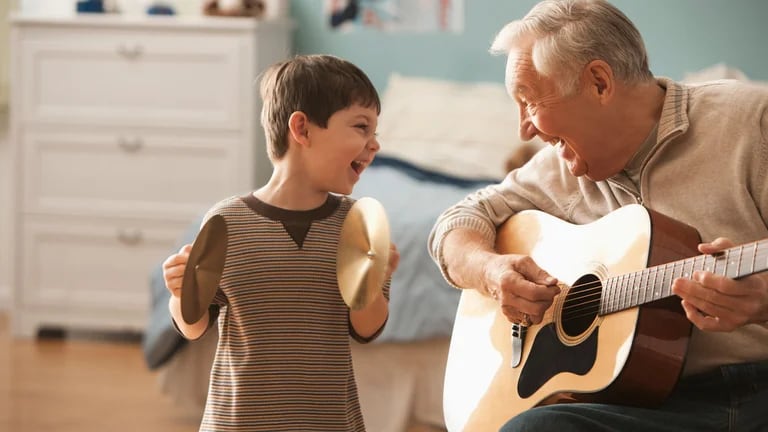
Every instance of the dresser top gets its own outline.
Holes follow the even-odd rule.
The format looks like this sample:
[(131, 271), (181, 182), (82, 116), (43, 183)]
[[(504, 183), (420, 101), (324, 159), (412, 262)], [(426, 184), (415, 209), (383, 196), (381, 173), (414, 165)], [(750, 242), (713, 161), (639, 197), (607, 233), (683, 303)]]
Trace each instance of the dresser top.
[(74, 26), (79, 27), (115, 27), (138, 28), (166, 28), (220, 30), (226, 31), (249, 30), (276, 28), (293, 28), (293, 21), (289, 19), (261, 20), (245, 17), (219, 17), (183, 15), (172, 16), (89, 13), (66, 15), (47, 15), (23, 13), (11, 14), (10, 21), (15, 25), (26, 25), (56, 27)]

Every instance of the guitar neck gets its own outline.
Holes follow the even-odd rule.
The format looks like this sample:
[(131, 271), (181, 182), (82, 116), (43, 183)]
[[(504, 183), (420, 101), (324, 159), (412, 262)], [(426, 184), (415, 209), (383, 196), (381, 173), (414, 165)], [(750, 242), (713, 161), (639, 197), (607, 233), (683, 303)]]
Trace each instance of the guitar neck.
[(715, 255), (700, 255), (695, 257), (647, 268), (643, 270), (610, 278), (604, 282), (600, 308), (600, 314), (605, 315), (645, 304), (672, 296), (671, 287), (672, 283), (676, 278), (683, 277), (689, 278), (696, 271), (701, 270), (736, 279), (768, 270), (768, 238), (760, 241), (745, 244), (728, 249)]

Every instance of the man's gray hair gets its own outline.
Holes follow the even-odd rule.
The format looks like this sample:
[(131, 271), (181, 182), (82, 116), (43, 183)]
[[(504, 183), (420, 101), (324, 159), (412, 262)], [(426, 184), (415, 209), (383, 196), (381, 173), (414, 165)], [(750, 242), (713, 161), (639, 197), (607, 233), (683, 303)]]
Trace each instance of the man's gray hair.
[(492, 44), (490, 51), (494, 54), (507, 54), (529, 38), (533, 40), (532, 61), (539, 73), (556, 80), (563, 96), (574, 92), (582, 70), (589, 62), (599, 59), (608, 63), (617, 79), (628, 84), (636, 84), (652, 80), (653, 76), (648, 65), (648, 56), (640, 33), (631, 21), (617, 8), (604, 0), (544, 0), (536, 5), (524, 18), (507, 24), (498, 34)]

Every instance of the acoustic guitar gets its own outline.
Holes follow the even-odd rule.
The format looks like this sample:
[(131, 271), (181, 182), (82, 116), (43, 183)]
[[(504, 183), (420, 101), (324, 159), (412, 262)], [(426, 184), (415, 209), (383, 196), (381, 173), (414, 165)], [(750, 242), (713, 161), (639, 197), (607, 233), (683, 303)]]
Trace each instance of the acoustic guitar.
[(497, 431), (507, 420), (537, 405), (572, 402), (601, 402), (648, 406), (662, 402), (672, 390), (681, 373), (691, 329), (678, 298), (671, 293), (671, 284), (677, 277), (689, 277), (695, 270), (704, 270), (734, 278), (739, 278), (768, 269), (768, 239), (731, 248), (716, 255), (696, 255), (700, 236), (695, 229), (639, 205), (630, 205), (621, 208), (590, 224), (574, 225), (539, 211), (524, 211), (513, 216), (499, 228), (496, 249), (502, 253), (530, 255), (536, 263), (564, 284), (540, 324), (525, 327), (510, 323), (502, 313), (497, 301), (473, 289), (463, 290), (458, 307), (448, 355), (444, 387), (444, 416), (449, 432)]

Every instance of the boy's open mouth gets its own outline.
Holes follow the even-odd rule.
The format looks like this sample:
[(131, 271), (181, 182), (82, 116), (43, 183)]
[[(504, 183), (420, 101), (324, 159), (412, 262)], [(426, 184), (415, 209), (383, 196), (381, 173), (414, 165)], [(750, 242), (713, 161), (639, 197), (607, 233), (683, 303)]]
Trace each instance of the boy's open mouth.
[(362, 173), (366, 166), (366, 162), (357, 161), (353, 161), (351, 164), (352, 169), (358, 174)]

